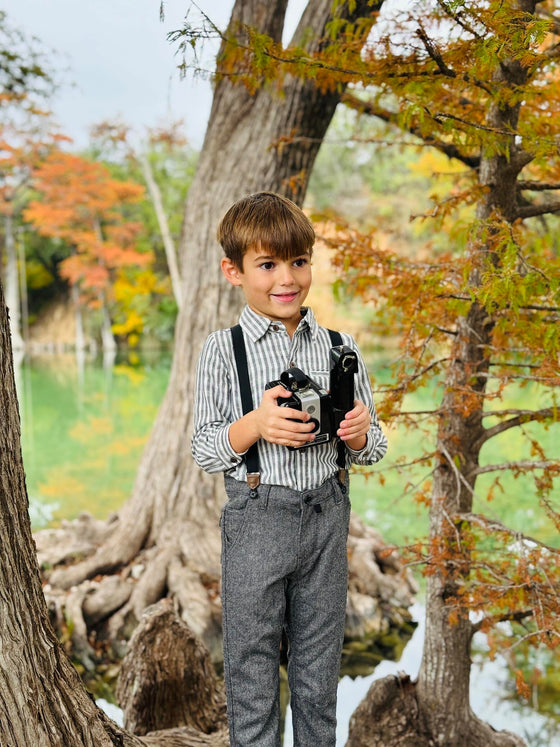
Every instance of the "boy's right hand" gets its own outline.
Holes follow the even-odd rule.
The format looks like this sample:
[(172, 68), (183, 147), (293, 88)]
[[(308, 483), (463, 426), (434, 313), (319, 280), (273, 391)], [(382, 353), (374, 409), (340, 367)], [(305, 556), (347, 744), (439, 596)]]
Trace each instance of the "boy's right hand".
[(297, 447), (314, 440), (314, 424), (309, 422), (310, 418), (309, 414), (292, 408), (279, 406), (277, 399), (290, 397), (291, 393), (280, 384), (270, 389), (265, 390), (260, 405), (254, 412), (260, 436), (271, 443)]

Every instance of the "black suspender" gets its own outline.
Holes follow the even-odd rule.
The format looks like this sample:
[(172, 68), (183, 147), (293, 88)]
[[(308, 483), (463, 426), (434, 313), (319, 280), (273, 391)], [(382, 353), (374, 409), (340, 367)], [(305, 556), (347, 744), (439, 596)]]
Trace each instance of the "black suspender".
[[(234, 352), (239, 382), (243, 413), (244, 415), (250, 412), (254, 409), (251, 390), (244, 337), (241, 325), (239, 324), (231, 328)], [(260, 482), (258, 444), (254, 443), (249, 449), (245, 455), (244, 459), (247, 467), (247, 482), (251, 488), (255, 489)]]
[[(242, 326), (238, 324), (231, 328), (232, 341), (240, 389), (243, 413), (245, 415), (254, 409), (249, 376), (246, 350)], [(244, 459), (247, 469), (247, 482), (251, 488), (255, 489), (260, 483), (258, 444), (254, 443), (245, 454)], [(345, 442), (338, 441), (337, 450), (337, 464), (340, 470), (345, 470), (346, 466)], [(344, 344), (340, 332), (328, 329), (330, 339), (332, 347)]]

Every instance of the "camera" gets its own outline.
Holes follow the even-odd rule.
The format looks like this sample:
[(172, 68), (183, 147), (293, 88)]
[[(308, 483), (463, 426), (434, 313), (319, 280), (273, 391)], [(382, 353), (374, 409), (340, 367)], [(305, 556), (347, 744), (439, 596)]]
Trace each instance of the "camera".
[(266, 390), (281, 384), (292, 394), (289, 398), (281, 398), (277, 400), (279, 406), (293, 408), (310, 414), (310, 422), (314, 423), (315, 440), (296, 447), (287, 447), (292, 450), (306, 448), (325, 443), (334, 438), (339, 427), (346, 413), (354, 407), (354, 376), (358, 369), (358, 356), (352, 349), (342, 344), (330, 349), (330, 391), (327, 391), (297, 367), (289, 368), (280, 375), (280, 379), (267, 383)]

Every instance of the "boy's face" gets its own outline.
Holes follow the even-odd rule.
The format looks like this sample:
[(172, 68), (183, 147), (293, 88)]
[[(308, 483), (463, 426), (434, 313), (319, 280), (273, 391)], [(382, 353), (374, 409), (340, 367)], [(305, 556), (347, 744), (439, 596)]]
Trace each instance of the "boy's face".
[(229, 258), (224, 258), (221, 264), (222, 270), (227, 280), (234, 285), (241, 286), (249, 307), (257, 313), (270, 319), (283, 322), (291, 336), (301, 320), (300, 308), (308, 294), (312, 278), (310, 257), (308, 253), (283, 261), (265, 249), (252, 248), (247, 250), (243, 258), (243, 267), (241, 271)]

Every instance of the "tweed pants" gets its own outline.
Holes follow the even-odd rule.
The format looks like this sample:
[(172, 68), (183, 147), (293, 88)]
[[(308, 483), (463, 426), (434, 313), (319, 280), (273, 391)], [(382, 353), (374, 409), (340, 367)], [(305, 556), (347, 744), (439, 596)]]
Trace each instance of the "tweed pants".
[(301, 493), (281, 486), (262, 485), (253, 491), (244, 483), (225, 477), (228, 498), (221, 517), (222, 541), (222, 591), (224, 642), (224, 666), (231, 747), (276, 747), (280, 746), (279, 657), (283, 628), (288, 638), (288, 671), (295, 747), (334, 747), (336, 740), (336, 696), (344, 631), (347, 588), (347, 539), (350, 508), (347, 485), (341, 486), (334, 476), (318, 488)]

